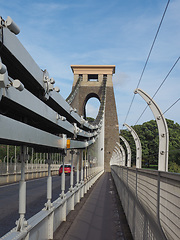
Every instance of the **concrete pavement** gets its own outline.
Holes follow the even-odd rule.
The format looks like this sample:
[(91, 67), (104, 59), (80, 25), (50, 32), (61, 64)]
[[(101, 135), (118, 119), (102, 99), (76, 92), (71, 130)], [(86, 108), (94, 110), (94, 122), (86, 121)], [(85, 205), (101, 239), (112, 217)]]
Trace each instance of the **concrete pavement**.
[(129, 240), (133, 239), (126, 221), (122, 207), (118, 197), (116, 189), (112, 178), (111, 173), (104, 173), (100, 178), (75, 208), (75, 210), (70, 213), (67, 218), (67, 221), (61, 224), (61, 225), (57, 230), (54, 235), (55, 240), (92, 240)]

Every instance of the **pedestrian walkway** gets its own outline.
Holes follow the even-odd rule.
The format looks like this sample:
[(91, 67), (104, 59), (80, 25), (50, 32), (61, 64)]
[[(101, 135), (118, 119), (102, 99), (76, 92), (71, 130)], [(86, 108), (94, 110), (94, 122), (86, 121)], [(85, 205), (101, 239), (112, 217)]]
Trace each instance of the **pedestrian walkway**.
[(57, 230), (54, 235), (54, 240), (106, 240), (131, 240), (132, 238), (118, 197), (114, 183), (112, 178), (111, 173), (104, 173), (91, 189), (89, 191), (81, 201), (81, 203), (76, 206), (75, 211), (72, 211), (68, 216), (66, 222), (62, 223), (60, 227)]

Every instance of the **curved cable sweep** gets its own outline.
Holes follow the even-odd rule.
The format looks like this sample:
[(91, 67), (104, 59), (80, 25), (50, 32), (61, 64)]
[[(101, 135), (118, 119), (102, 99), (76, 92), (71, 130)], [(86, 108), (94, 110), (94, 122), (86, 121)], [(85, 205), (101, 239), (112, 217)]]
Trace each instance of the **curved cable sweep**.
[(80, 83), (82, 80), (82, 76), (79, 76), (79, 77), (75, 85), (75, 86), (69, 95), (66, 99), (66, 102), (69, 104), (71, 104), (75, 97), (78, 91)]

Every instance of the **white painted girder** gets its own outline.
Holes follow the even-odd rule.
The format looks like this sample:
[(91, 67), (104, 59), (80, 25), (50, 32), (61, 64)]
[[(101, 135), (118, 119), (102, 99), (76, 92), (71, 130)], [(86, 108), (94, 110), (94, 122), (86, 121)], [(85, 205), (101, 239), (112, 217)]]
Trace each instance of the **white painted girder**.
[(156, 121), (158, 127), (159, 137), (159, 149), (158, 166), (158, 170), (161, 171), (168, 171), (168, 160), (169, 142), (169, 136), (168, 127), (166, 121), (166, 120), (159, 107), (153, 99), (146, 93), (142, 90), (140, 89), (136, 89), (135, 92), (136, 95), (138, 93), (146, 102), (150, 108), (151, 109)]

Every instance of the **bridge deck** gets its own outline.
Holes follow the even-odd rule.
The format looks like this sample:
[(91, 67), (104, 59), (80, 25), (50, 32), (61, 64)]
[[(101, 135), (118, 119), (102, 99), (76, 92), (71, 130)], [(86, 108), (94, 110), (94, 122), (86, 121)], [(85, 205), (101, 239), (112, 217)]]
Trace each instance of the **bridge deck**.
[(117, 240), (115, 239), (124, 240), (131, 240), (132, 238), (130, 231), (128, 226), (118, 197), (114, 183), (110, 173), (104, 173), (100, 178), (75, 208), (75, 210), (70, 213), (67, 218), (67, 221), (62, 224), (57, 230), (54, 235), (54, 239), (57, 240), (63, 239), (64, 240), (71, 240), (75, 239), (84, 240)]

